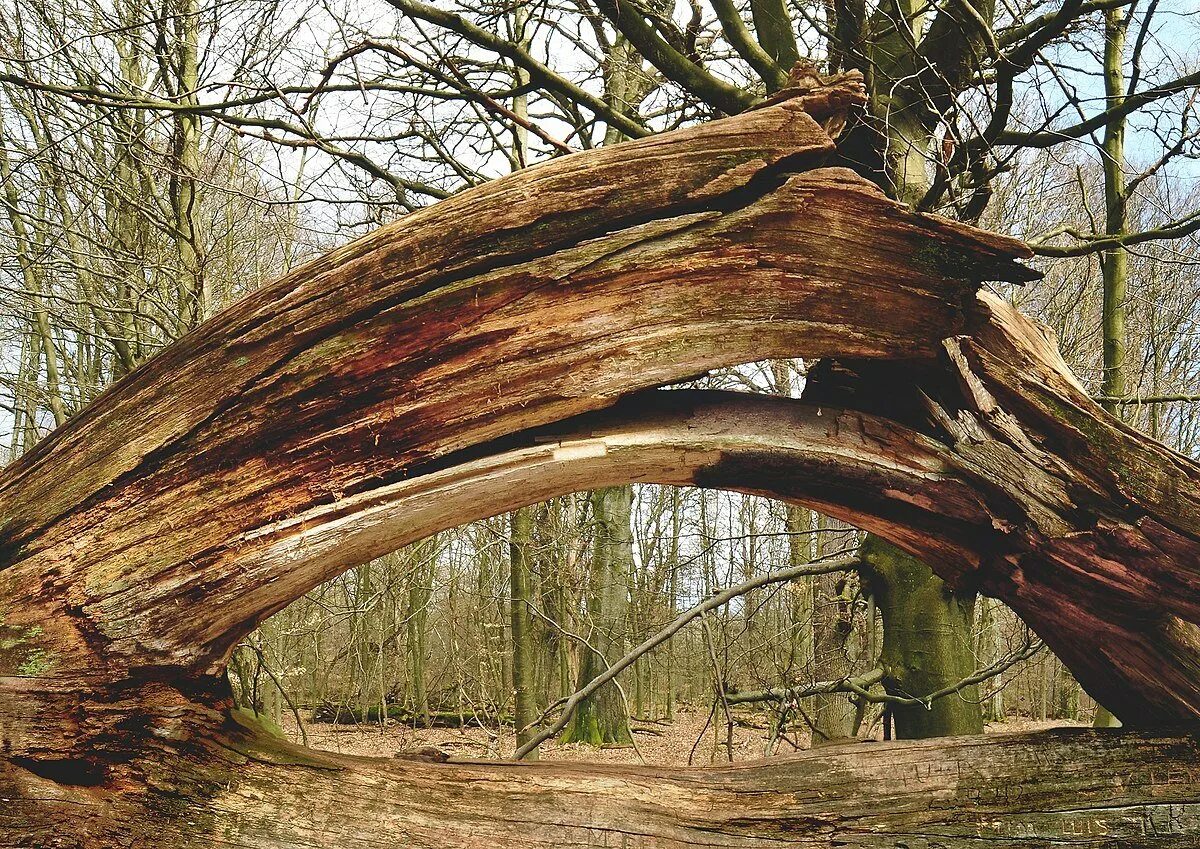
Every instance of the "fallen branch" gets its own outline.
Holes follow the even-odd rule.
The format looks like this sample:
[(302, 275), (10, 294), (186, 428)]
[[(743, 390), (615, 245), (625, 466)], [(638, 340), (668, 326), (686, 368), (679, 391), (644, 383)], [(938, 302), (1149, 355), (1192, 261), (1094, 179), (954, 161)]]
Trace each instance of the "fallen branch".
[(934, 701), (952, 695), (1004, 672), (1016, 664), (1031, 658), (1044, 649), (1046, 644), (1039, 640), (1031, 640), (1021, 649), (974, 673), (949, 686), (940, 689), (924, 696), (905, 696), (869, 691), (870, 687), (880, 683), (886, 675), (882, 669), (877, 668), (861, 675), (814, 683), (803, 687), (771, 688), (764, 690), (728, 694), (729, 705), (776, 701), (794, 700), (831, 693), (851, 693), (871, 703), (887, 703), (899, 705), (921, 705), (928, 709)]
[(809, 575), (818, 575), (853, 569), (861, 563), (857, 557), (845, 557), (837, 559), (810, 563), (777, 570), (718, 592), (699, 604), (683, 612), (667, 626), (648, 638), (584, 687), (572, 694), (551, 704), (531, 727), (542, 724), (557, 707), (564, 707), (556, 721), (517, 749), (514, 758), (518, 760), (564, 728), (578, 704), (635, 662), (640, 657), (663, 643), (688, 624), (705, 613), (720, 607), (737, 597), (760, 587)]

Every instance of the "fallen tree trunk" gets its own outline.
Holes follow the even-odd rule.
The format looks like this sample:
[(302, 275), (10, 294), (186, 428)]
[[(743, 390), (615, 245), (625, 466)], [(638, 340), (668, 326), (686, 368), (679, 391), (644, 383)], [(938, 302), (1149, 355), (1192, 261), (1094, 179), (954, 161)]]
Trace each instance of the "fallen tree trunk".
[(359, 706), (325, 703), (311, 711), (311, 722), (342, 725), (377, 725), (383, 722), (394, 722), (417, 728), (499, 727), (513, 725), (512, 715), (481, 715), (450, 710), (431, 710), (426, 714), (398, 704), (389, 704), (384, 711), (378, 706), (369, 707), (365, 711)]
[[(13, 754), (68, 758), (120, 750), (130, 709), (155, 710), (227, 698), (223, 675), (229, 650), (260, 621), (318, 583), (403, 543), (398, 537), (357, 533), (357, 514), (401, 484), (494, 448), (510, 434), (609, 405), (624, 393), (764, 356), (924, 357), (936, 354), (944, 337), (962, 331), (972, 294), (982, 278), (1022, 279), (1022, 244), (905, 210), (847, 170), (811, 168), (834, 147), (803, 97), (731, 119), (546, 163), (453, 198), (305, 266), (212, 319), (122, 381), (0, 476), (0, 596), (9, 651), (0, 653), (0, 723), (8, 728)], [(818, 106), (861, 96), (852, 80), (815, 99)], [(475, 517), (443, 511), (434, 522), (453, 525)], [(129, 695), (150, 681), (176, 692)]]
[[(500, 791), (455, 825), (486, 769), (441, 773), (338, 762), (230, 729), (227, 654), (256, 624), (323, 580), (432, 532), (580, 488), (648, 481), (742, 489), (803, 503), (872, 530), (928, 562), (953, 585), (978, 587), (1009, 602), (1066, 661), (1083, 683), (1131, 725), (1195, 724), (1200, 714), (1200, 472), (1195, 464), (1126, 428), (1086, 398), (1040, 332), (1001, 302), (975, 296), (982, 280), (1025, 280), (1023, 244), (902, 208), (850, 172), (817, 167), (833, 145), (822, 124), (837, 125), (836, 105), (861, 96), (849, 79), (824, 91), (707, 125), (557, 160), (456, 197), (306, 266), (215, 318), (124, 380), (0, 476), (0, 758), (7, 831), (22, 845), (324, 845), (322, 835), (352, 834), (341, 845), (376, 845), (365, 823), (372, 811), (388, 815), (390, 833), (422, 846), (433, 834), (507, 836)], [(639, 834), (648, 845), (688, 845), (711, 831), (731, 846), (767, 835), (822, 841), (830, 828), (812, 809), (837, 805), (848, 773), (820, 770), (791, 794), (767, 792), (788, 775), (764, 766), (747, 789), (726, 775), (677, 779), (730, 806)], [(741, 361), (790, 356), (838, 358), (810, 380), (805, 403), (718, 394), (630, 393)], [(587, 843), (586, 810), (602, 818), (597, 840), (651, 809), (643, 790), (608, 813), (598, 791), (540, 808), (528, 794), (567, 766), (497, 774), (494, 780), (533, 812), (544, 842)], [(1182, 768), (1194, 741), (1105, 736), (1114, 769), (1138, 761)], [(883, 795), (857, 813), (903, 824), (909, 797)], [(1097, 786), (1059, 783), (1062, 804), (1091, 811)], [(1109, 767), (1071, 745), (1059, 752), (1098, 771)], [(1196, 793), (1195, 775), (1178, 772), (1181, 796)], [(1010, 784), (1022, 775), (1016, 761), (993, 778)]]
[(998, 845), (1183, 849), (1200, 845), (1200, 740), (1195, 736), (1167, 736), (1072, 729), (1034, 734), (955, 738), (903, 743), (847, 743), (777, 760), (707, 768), (653, 768), (595, 764), (385, 761), (317, 753), (232, 730), (223, 737), (224, 762), (216, 768), (208, 758), (198, 779), (195, 765), (167, 764), (175, 775), (193, 775), (190, 784), (160, 784), (160, 792), (144, 798), (97, 795), (88, 788), (64, 787), (28, 774), (18, 777), (14, 797), (12, 767), (0, 777), (10, 779), (0, 814), (0, 846), (225, 847), (410, 847), (414, 849), (450, 849), (502, 845), (518, 849), (571, 846), (692, 847), (906, 847), (910, 849), (981, 849)]

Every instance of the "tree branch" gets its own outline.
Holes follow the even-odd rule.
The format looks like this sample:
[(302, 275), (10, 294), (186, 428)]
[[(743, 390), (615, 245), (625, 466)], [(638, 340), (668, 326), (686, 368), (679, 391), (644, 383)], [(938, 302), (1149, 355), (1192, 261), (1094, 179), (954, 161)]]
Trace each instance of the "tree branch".
[(1099, 403), (1105, 403), (1119, 405), (1138, 405), (1159, 404), (1181, 402), (1200, 402), (1200, 394), (1161, 394), (1159, 395), (1116, 397), (1110, 396), (1093, 396), (1093, 400)]
[(827, 574), (856, 568), (862, 562), (856, 557), (844, 557), (825, 561), (817, 561), (774, 571), (718, 592), (699, 604), (681, 613), (667, 626), (648, 638), (618, 661), (610, 665), (606, 671), (567, 698), (558, 700), (547, 708), (536, 724), (540, 724), (554, 709), (561, 705), (563, 709), (555, 723), (537, 734), (515, 752), (513, 760), (520, 760), (542, 743), (562, 730), (566, 725), (578, 704), (635, 662), (640, 657), (663, 643), (689, 623), (711, 610), (721, 607), (733, 599), (753, 590), (770, 584), (791, 580), (801, 576)]
[(1036, 255), (1057, 258), (1078, 257), (1152, 241), (1163, 241), (1184, 238), (1200, 230), (1200, 210), (1177, 222), (1131, 234), (1084, 234), (1070, 227), (1044, 237), (1051, 238), (1059, 232), (1081, 241), (1076, 245), (1062, 246), (1041, 244), (1036, 241), (1028, 243)]
[(750, 7), (758, 42), (772, 60), (787, 71), (800, 59), (791, 20), (785, 0), (751, 0)]
[(1061, 129), (1030, 132), (1006, 131), (998, 134), (996, 141), (998, 145), (1037, 148), (1050, 147), (1065, 141), (1079, 138), (1100, 129), (1110, 122), (1124, 117), (1151, 103), (1200, 84), (1200, 72), (1193, 72), (1170, 82), (1127, 96), (1122, 104), (1103, 111), (1081, 122)]
[(751, 35), (732, 0), (711, 0), (711, 4), (726, 38), (738, 53), (755, 71), (766, 85), (769, 92), (777, 91), (785, 86), (788, 80), (787, 73), (766, 50)]
[(899, 696), (887, 693), (870, 693), (868, 687), (881, 682), (885, 676), (884, 670), (878, 668), (859, 676), (848, 676), (841, 679), (814, 683), (803, 687), (790, 688), (772, 688), (729, 695), (730, 704), (749, 703), (795, 699), (830, 693), (847, 692), (873, 703), (887, 703), (909, 706), (920, 705), (929, 709), (933, 701), (952, 695), (1002, 673), (1018, 663), (1030, 658), (1046, 647), (1043, 642), (1030, 640), (1019, 650), (977, 671), (955, 683), (924, 696)]
[(468, 21), (460, 15), (445, 11), (417, 0), (388, 0), (389, 4), (403, 12), (454, 32), (480, 47), (488, 49), (510, 60), (528, 72), (533, 81), (583, 106), (629, 137), (638, 138), (648, 135), (649, 131), (643, 124), (627, 115), (613, 109), (601, 99), (556, 73), (519, 46)]
[[(596, 6), (607, 19), (623, 34), (639, 53), (667, 78), (704, 102), (728, 114), (737, 114), (753, 105), (758, 98), (744, 90), (721, 80), (693, 62), (663, 40), (635, 6), (626, 0), (596, 0)], [(398, 2), (410, 3), (414, 0), (388, 0), (394, 4)]]

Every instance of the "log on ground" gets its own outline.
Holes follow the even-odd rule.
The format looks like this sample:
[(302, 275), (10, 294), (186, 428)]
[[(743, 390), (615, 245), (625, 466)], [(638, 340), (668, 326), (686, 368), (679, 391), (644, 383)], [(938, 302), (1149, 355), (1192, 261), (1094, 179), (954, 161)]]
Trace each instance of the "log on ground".
[(1127, 847), (1131, 849), (1186, 849), (1200, 845), (1200, 737), (1065, 728), (1048, 732), (886, 743), (850, 742), (776, 760), (694, 769), (544, 762), (536, 763), (385, 761), (314, 752), (240, 731), (225, 737), (226, 769), (170, 764), (175, 779), (148, 775), (144, 794), (119, 796), (58, 784), (9, 766), (0, 768), (5, 805), (0, 807), (0, 847), (120, 846), (135, 849), (314, 847), (440, 849), (586, 847), (846, 847), (881, 849), (981, 849), (985, 847)]

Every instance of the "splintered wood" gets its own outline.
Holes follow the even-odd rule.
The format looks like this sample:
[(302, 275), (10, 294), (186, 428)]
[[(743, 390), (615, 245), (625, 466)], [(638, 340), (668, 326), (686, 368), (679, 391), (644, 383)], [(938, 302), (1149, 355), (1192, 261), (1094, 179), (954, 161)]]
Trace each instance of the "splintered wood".
[[(576, 489), (641, 480), (729, 488), (795, 500), (875, 531), (929, 562), (945, 579), (1004, 598), (1049, 642), (1089, 690), (1132, 726), (1196, 725), (1200, 705), (1200, 472), (1195, 464), (1130, 430), (1088, 401), (1047, 339), (1003, 302), (977, 295), (981, 282), (1028, 280), (1024, 244), (906, 209), (851, 172), (821, 165), (861, 85), (853, 76), (808, 86), (738, 117), (562, 158), (464, 193), (328, 254), (219, 314), (123, 380), (0, 476), (0, 846), (41, 847), (586, 846), (885, 846), (1104, 845), (1182, 847), (1200, 828), (1195, 735), (1075, 733), (844, 747), (771, 763), (707, 770), (471, 763), (387, 763), (307, 751), (237, 723), (224, 673), (229, 650), (265, 618), (329, 577), (429, 533)], [(654, 390), (716, 367), (778, 357), (822, 358), (802, 401)]]

